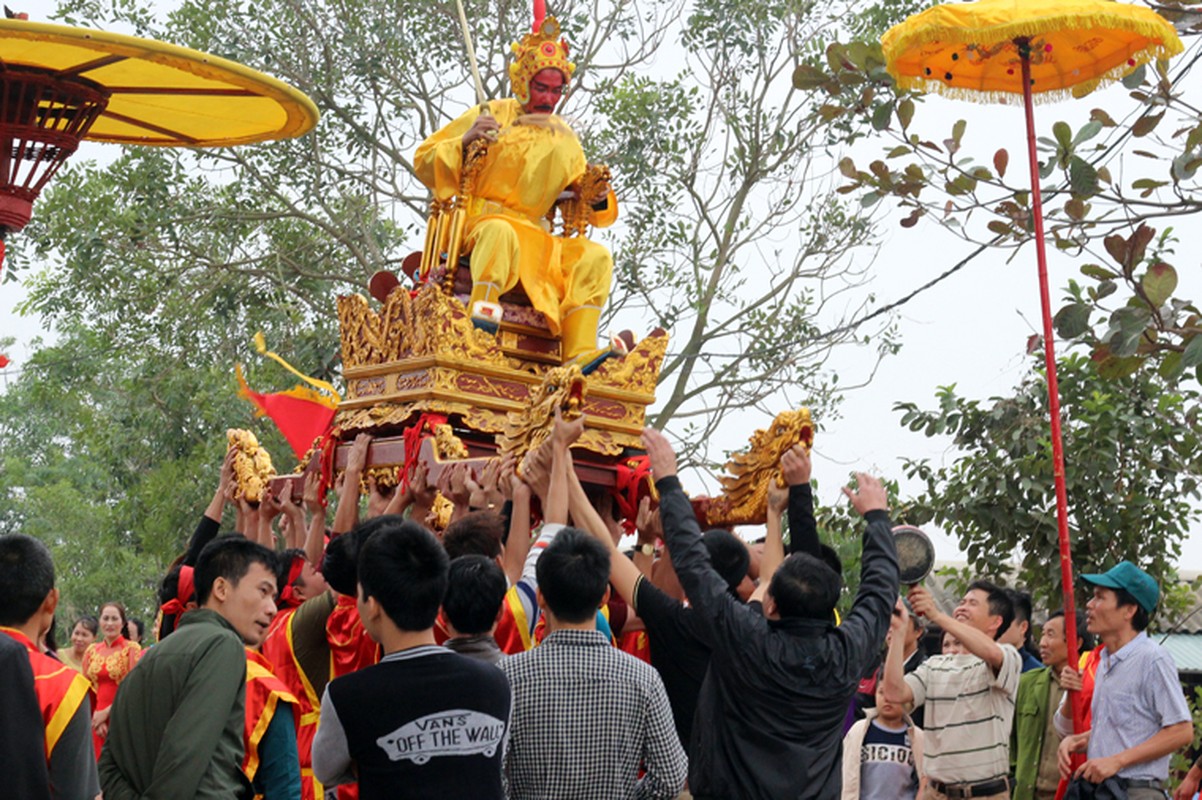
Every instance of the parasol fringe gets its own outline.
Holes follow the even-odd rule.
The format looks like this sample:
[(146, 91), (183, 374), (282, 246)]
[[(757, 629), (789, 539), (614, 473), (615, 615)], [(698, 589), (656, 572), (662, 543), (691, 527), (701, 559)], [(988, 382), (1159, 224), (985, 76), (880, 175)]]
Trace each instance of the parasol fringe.
[[(1110, 14), (1058, 14), (1016, 21), (989, 27), (987, 34), (983, 30), (949, 25), (922, 25), (908, 26), (904, 23), (892, 29), (882, 37), (882, 48), (887, 62), (891, 64), (898, 54), (924, 44), (981, 44), (990, 45), (1023, 37), (1035, 38), (1069, 28), (1078, 29), (1093, 28), (1121, 30), (1139, 35), (1150, 41), (1144, 50), (1166, 58), (1183, 52), (1184, 48), (1174, 29), (1152, 10), (1146, 10), (1152, 18), (1136, 19), (1128, 15), (1118, 18)], [(1140, 7), (1125, 7), (1140, 11)]]
[[(984, 90), (962, 86), (953, 86), (935, 77), (898, 75), (889, 69), (899, 88), (937, 94), (953, 99), (985, 104), (1021, 105), (1023, 101), (1021, 86), (1012, 91), (996, 90)], [(1034, 92), (1032, 100), (1036, 104), (1046, 104), (1084, 96), (1100, 87), (1120, 80), (1133, 70), (1158, 58), (1166, 58), (1176, 54), (1161, 45), (1147, 48), (1131, 57), (1137, 63), (1134, 67), (1125, 62), (1086, 82), (1079, 83), (1074, 86)]]

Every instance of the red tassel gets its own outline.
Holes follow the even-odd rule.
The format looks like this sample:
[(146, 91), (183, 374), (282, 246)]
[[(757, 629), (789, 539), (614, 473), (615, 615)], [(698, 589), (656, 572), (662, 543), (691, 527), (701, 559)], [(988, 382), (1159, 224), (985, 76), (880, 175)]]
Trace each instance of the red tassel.
[(537, 34), (540, 30), (546, 17), (546, 5), (545, 0), (534, 0), (533, 9), (534, 13), (533, 32)]

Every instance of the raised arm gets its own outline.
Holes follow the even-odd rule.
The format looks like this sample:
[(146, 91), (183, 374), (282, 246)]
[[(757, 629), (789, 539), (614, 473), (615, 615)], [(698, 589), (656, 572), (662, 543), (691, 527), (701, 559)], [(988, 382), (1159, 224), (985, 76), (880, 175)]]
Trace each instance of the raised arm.
[(662, 524), (660, 520), (658, 509), (651, 509), (651, 499), (648, 495), (640, 501), (636, 516), (637, 543), (633, 559), (633, 563), (644, 576), (651, 580), (655, 570), (654, 552), (649, 552), (662, 536)]
[(574, 469), (569, 450), (571, 443), (578, 439), (583, 430), (584, 420), (582, 416), (571, 422), (564, 421), (557, 407), (551, 439), (551, 456), (552, 462), (549, 488), (543, 510), (545, 522), (568, 525), (569, 478), (567, 473)]
[(212, 498), (190, 539), (182, 563), (186, 566), (194, 566), (201, 550), (219, 534), (224, 507), (233, 484), (233, 460), (236, 453), (236, 449), (230, 448), (226, 453), (220, 471), (219, 482)]
[(774, 479), (770, 479), (768, 490), (766, 532), (760, 564), (759, 584), (751, 599), (761, 601), (766, 594), (773, 575), (785, 557), (781, 521), (789, 499), (789, 489), (777, 486)]
[(647, 452), (660, 496), (660, 511), (666, 543), (676, 573), (692, 606), (698, 609), (705, 618), (712, 619), (720, 606), (733, 601), (728, 592), (726, 583), (711, 566), (708, 553), (702, 541), (701, 532), (692, 508), (682, 489), (676, 473), (676, 458), (670, 443), (662, 433), (652, 428), (646, 428), (641, 439)]
[(325, 543), (326, 511), (320, 489), (321, 477), (316, 472), (306, 475), (304, 489), (304, 502), (311, 515), (305, 537), (304, 548), (306, 558), (315, 569), (321, 564)]
[(820, 543), (813, 508), (813, 497), (811, 483), (812, 464), (810, 454), (801, 444), (792, 446), (782, 457), (781, 464), (782, 474), (788, 487), (788, 522), (790, 535), (788, 553), (805, 552), (816, 557), (820, 556)]
[(641, 574), (638, 568), (617, 549), (606, 525), (588, 498), (574, 470), (570, 468), (569, 460), (568, 480), (570, 513), (575, 524), (585, 530), (605, 546), (609, 552), (611, 568), (610, 580), (617, 592), (629, 606), (633, 607), (635, 589)]
[(350, 531), (359, 523), (360, 481), (366, 465), (367, 454), (371, 439), (370, 434), (360, 433), (353, 443), (343, 475), (343, 484), (332, 528), (332, 535), (339, 535)]
[(911, 688), (904, 679), (904, 642), (906, 627), (911, 624), (909, 614), (899, 597), (896, 603), (890, 625), (889, 645), (882, 674), (885, 698), (890, 702), (902, 705), (913, 702), (915, 698)]
[(516, 471), (510, 470), (502, 477), (502, 481), (508, 481), (511, 488), (511, 496), (512, 508), (510, 516), (509, 530), (503, 558), (503, 568), (510, 584), (516, 584), (520, 578), (524, 564), (529, 553), (532, 540), (531, 519), (531, 509), (532, 489), (527, 483), (516, 475)]
[(860, 584), (851, 609), (844, 619), (839, 631), (845, 636), (862, 673), (875, 657), (891, 623), (890, 618), (898, 598), (899, 572), (896, 549), (887, 507), (887, 494), (880, 480), (865, 473), (857, 473), (857, 488), (844, 487), (843, 491), (855, 509), (864, 517), (866, 524), (862, 540)]
[(929, 591), (924, 586), (915, 586), (909, 592), (908, 599), (915, 613), (925, 617), (945, 632), (949, 632), (958, 639), (970, 653), (984, 660), (996, 676), (1002, 667), (1004, 655), (1000, 645), (986, 633), (941, 611)]

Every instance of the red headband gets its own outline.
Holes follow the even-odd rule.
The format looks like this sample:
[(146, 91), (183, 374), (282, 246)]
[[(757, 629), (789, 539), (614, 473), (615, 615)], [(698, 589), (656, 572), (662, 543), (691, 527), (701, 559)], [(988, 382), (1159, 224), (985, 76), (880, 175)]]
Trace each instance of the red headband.
[(171, 615), (180, 616), (186, 609), (186, 604), (193, 599), (194, 591), (194, 568), (190, 566), (181, 566), (179, 573), (176, 597), (161, 606), (161, 610), (164, 615)]
[(292, 558), (285, 586), (280, 593), (280, 607), (295, 607), (300, 605), (302, 601), (295, 596), (294, 585), (301, 575), (306, 561), (305, 556), (297, 555)]

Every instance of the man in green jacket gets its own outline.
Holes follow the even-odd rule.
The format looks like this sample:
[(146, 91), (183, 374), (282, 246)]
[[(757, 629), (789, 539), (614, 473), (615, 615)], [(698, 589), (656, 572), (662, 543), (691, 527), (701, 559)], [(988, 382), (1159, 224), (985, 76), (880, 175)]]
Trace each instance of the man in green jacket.
[(236, 536), (218, 538), (203, 549), (195, 568), (195, 591), (199, 608), (183, 615), (174, 633), (147, 652), (122, 684), (112, 707), (110, 730), (98, 767), (105, 800), (140, 798), (170, 800), (251, 798), (251, 788), (242, 771), (246, 660), (244, 645), (258, 645), (276, 612), (274, 601), (277, 591), (276, 554), (261, 545)]
[[(1024, 672), (1020, 678), (1010, 747), (1011, 771), (1014, 776), (1013, 800), (1053, 800), (1060, 780), (1057, 758), (1057, 750), (1060, 739), (1052, 724), (1052, 717), (1059, 705), (1063, 691), (1059, 681), (1060, 673), (1069, 661), (1063, 610), (1054, 611), (1044, 625), (1039, 643), (1040, 658), (1046, 666)], [(1082, 653), (1094, 647), (1093, 637), (1087, 632), (1084, 612), (1077, 611), (1078, 650)]]

